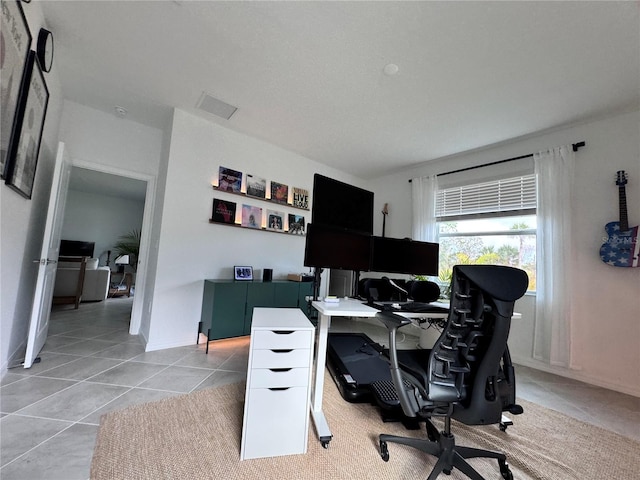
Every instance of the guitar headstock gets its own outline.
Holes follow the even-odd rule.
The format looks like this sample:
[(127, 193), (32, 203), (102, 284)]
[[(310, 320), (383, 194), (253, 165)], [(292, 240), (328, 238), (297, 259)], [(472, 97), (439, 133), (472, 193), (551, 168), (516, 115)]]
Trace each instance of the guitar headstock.
[(616, 176), (616, 185), (621, 186), (623, 186), (627, 184), (627, 173), (623, 170), (621, 171), (617, 171)]

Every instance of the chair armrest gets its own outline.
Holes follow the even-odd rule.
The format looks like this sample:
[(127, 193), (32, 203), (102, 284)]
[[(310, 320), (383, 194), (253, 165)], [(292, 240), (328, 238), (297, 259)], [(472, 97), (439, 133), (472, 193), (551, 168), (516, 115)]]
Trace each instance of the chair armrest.
[(389, 331), (389, 348), (390, 374), (404, 414), (409, 417), (417, 417), (416, 413), (419, 409), (416, 400), (409, 397), (404, 387), (403, 378), (398, 359), (396, 341), (396, 333), (398, 329), (411, 323), (411, 320), (403, 316), (390, 312), (382, 311), (375, 316), (386, 326)]

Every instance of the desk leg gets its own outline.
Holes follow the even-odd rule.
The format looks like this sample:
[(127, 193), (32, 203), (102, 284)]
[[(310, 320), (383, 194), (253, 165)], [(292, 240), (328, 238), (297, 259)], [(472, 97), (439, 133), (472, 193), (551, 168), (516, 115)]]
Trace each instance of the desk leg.
[(322, 404), (324, 381), (324, 376), (328, 339), (328, 332), (331, 320), (330, 316), (323, 314), (319, 314), (319, 320), (317, 330), (317, 341), (314, 376), (315, 375), (313, 390), (311, 397), (311, 414), (318, 437), (324, 448), (328, 448), (332, 435), (322, 409)]

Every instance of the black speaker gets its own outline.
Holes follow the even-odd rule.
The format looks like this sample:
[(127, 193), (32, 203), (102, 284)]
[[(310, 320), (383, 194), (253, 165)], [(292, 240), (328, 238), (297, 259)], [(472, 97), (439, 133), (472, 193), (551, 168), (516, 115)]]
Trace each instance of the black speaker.
[(271, 282), (272, 280), (273, 274), (273, 270), (271, 269), (264, 269), (263, 272), (263, 282)]

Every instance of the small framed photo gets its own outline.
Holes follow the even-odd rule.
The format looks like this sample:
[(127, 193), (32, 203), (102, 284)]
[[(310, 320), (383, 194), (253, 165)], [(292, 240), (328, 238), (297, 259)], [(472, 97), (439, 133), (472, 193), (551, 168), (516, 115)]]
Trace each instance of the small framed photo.
[(241, 281), (253, 281), (253, 270), (251, 266), (234, 266), (234, 280)]

